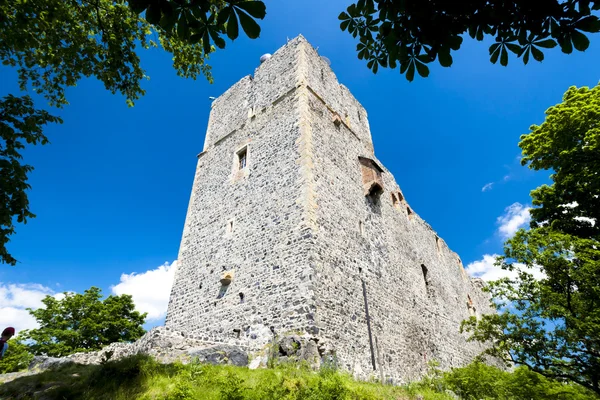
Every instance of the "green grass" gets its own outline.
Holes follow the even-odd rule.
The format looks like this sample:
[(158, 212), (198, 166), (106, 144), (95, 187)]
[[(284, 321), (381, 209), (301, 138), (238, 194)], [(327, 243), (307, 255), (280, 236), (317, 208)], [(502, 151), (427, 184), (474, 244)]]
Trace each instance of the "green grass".
[(194, 363), (185, 365), (179, 364), (161, 365), (148, 356), (135, 356), (123, 360), (111, 362), (98, 366), (68, 365), (35, 375), (23, 377), (0, 386), (0, 399), (95, 399), (153, 399), (176, 400), (196, 399), (209, 400), (259, 400), (268, 399), (313, 400), (361, 399), (370, 400), (387, 399), (404, 400), (415, 399), (419, 394), (423, 400), (446, 400), (452, 398), (425, 388), (411, 389), (358, 381), (346, 374), (336, 371), (325, 369), (317, 373), (307, 368), (291, 365), (268, 369), (250, 370), (244, 367), (207, 365)]

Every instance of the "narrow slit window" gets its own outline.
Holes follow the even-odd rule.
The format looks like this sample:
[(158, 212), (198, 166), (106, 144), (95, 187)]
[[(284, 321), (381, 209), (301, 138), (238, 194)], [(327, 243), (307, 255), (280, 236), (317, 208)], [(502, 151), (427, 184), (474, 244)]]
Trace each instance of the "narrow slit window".
[(241, 170), (245, 169), (247, 166), (247, 147), (245, 147), (237, 153), (238, 157), (238, 169)]
[(399, 201), (398, 203), (398, 198), (395, 193), (391, 193), (392, 203), (394, 207), (398, 207)]
[(436, 247), (438, 255), (442, 254), (441, 253), (442, 247), (440, 238), (436, 235), (435, 238), (436, 243)]
[(229, 235), (231, 235), (233, 233), (234, 227), (234, 220), (232, 219), (233, 220), (229, 220), (227, 223), (226, 233)]
[(241, 293), (239, 293), (240, 303), (244, 303), (245, 299), (244, 293), (239, 292)]
[(407, 213), (409, 220), (412, 220), (413, 214), (413, 212), (409, 206), (406, 207)]
[(359, 232), (362, 237), (364, 234), (364, 229), (363, 222), (361, 221), (359, 221)]
[(470, 296), (471, 295), (467, 295), (467, 305), (469, 313), (471, 316), (475, 316), (476, 314), (476, 310), (474, 306), (473, 302)]
[(428, 278), (428, 271), (427, 267), (423, 264), (421, 264), (422, 273), (426, 288), (428, 288), (429, 283)]

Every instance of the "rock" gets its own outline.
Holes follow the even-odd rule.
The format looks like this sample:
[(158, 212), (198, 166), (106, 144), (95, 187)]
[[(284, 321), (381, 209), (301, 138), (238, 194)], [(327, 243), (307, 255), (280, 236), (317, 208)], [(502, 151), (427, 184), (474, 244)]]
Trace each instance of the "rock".
[(246, 352), (234, 346), (224, 345), (216, 345), (208, 348), (190, 349), (186, 352), (189, 356), (195, 358), (201, 363), (220, 364), (227, 364), (239, 366), (248, 366), (248, 356)]
[(317, 369), (320, 365), (320, 357), (318, 348), (317, 343), (313, 340), (308, 340), (305, 345), (301, 354), (300, 361), (307, 361), (313, 369)]
[(279, 340), (279, 349), (280, 355), (285, 356), (293, 356), (299, 353), (302, 346), (300, 337), (296, 335), (291, 336), (286, 336)]
[(39, 369), (44, 370), (58, 367), (59, 366), (74, 362), (70, 359), (66, 358), (60, 358), (41, 356), (35, 356), (29, 365), (29, 369)]

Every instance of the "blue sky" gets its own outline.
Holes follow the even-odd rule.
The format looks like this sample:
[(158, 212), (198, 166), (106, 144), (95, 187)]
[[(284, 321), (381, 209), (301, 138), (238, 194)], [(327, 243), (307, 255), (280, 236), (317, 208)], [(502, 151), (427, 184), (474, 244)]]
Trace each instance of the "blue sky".
[[(85, 79), (66, 93), (71, 104), (62, 110), (53, 110), (66, 121), (45, 131), (52, 144), (25, 150), (25, 161), (35, 167), (30, 179), (31, 210), (38, 215), (26, 225), (20, 225), (8, 248), (20, 262), (16, 267), (0, 265), (0, 324), (15, 323), (25, 327), (23, 306), (35, 306), (43, 295), (63, 291), (82, 291), (93, 285), (101, 287), (106, 294), (129, 292), (155, 316), (150, 325), (161, 323), (167, 281), (172, 274), (171, 263), (176, 259), (198, 153), (202, 148), (210, 107), (209, 96), (217, 96), (258, 66), (260, 54), (275, 51), (289, 39), (301, 33), (329, 59), (340, 82), (346, 85), (367, 110), (377, 157), (393, 172), (409, 203), (463, 259), (463, 263), (489, 268), (485, 256), (500, 252), (502, 239), (526, 222), (530, 190), (547, 181), (548, 173), (534, 173), (519, 165), (518, 139), (532, 124), (543, 122), (545, 109), (559, 102), (568, 86), (595, 86), (599, 81), (600, 44), (596, 35), (588, 51), (565, 56), (557, 48), (547, 52), (545, 61), (524, 66), (514, 58), (507, 68), (489, 63), (488, 44), (466, 40), (450, 68), (432, 66), (430, 77), (409, 83), (397, 70), (382, 70), (374, 76), (356, 56), (356, 40), (338, 28), (337, 16), (350, 2), (267, 2), (267, 14), (259, 40), (239, 39), (211, 57), (215, 84), (178, 78), (171, 66), (169, 55), (159, 50), (141, 51), (142, 63), (151, 79), (143, 84), (148, 94), (129, 109), (122, 97), (109, 94), (97, 80)], [(2, 67), (0, 75), (0, 96), (17, 92), (15, 71)], [(488, 191), (481, 190), (488, 183), (494, 183)]]

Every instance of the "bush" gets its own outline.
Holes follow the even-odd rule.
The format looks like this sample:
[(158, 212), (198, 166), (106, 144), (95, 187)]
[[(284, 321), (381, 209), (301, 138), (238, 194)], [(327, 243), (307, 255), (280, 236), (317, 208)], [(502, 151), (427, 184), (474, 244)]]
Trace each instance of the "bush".
[(26, 345), (25, 345), (17, 339), (14, 339), (8, 342), (9, 347), (3, 358), (0, 361), (0, 373), (4, 373), (17, 372), (26, 369), (34, 357), (28, 350)]

